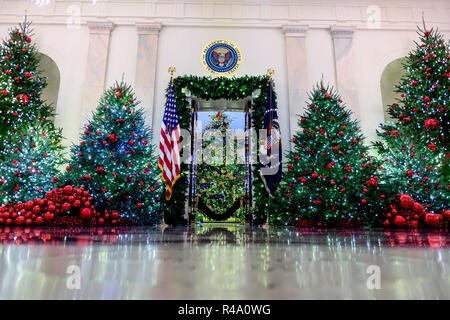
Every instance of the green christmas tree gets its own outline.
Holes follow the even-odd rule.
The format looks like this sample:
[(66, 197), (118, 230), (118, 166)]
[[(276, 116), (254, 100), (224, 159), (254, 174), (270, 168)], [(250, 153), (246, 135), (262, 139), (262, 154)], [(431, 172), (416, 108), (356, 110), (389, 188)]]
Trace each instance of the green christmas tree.
[(60, 135), (39, 125), (36, 127), (29, 127), (28, 130), (21, 129), (21, 134), (12, 135), (4, 140), (5, 149), (1, 152), (2, 156), (0, 163), (0, 203), (11, 202), (13, 203), (24, 202), (28, 200), (42, 197), (49, 191), (54, 188), (57, 181), (58, 169), (62, 162), (60, 141), (61, 139)]
[(39, 63), (36, 48), (31, 39), (32, 33), (29, 23), (25, 22), (18, 27), (10, 30), (8, 40), (4, 41), (1, 48), (0, 75), (0, 196), (0, 202), (21, 202), (34, 198), (41, 197), (54, 186), (51, 181), (56, 182), (57, 169), (61, 161), (61, 130), (55, 128), (52, 119), (54, 115), (53, 107), (45, 103), (41, 98), (42, 91), (46, 85), (45, 79), (41, 78), (37, 69)]
[(390, 197), (397, 193), (404, 193), (410, 195), (416, 201), (420, 202), (429, 212), (440, 212), (448, 208), (449, 202), (449, 171), (443, 172), (443, 167), (448, 166), (450, 155), (448, 150), (449, 144), (449, 105), (450, 49), (449, 42), (444, 41), (442, 34), (435, 30), (428, 30), (424, 27), (418, 31), (420, 40), (409, 54), (404, 65), (405, 75), (396, 87), (396, 91), (402, 95), (398, 102), (391, 105), (388, 110), (389, 114), (398, 121), (396, 123), (382, 124), (377, 132), (381, 141), (374, 143), (380, 155), (385, 161), (385, 180), (391, 191)]
[(378, 212), (382, 210), (380, 203), (384, 195), (380, 193), (377, 174), (378, 166), (377, 160), (368, 155), (368, 147), (363, 144), (364, 139), (357, 122), (351, 120), (351, 113), (334, 90), (329, 87), (325, 88), (322, 83), (315, 87), (309, 95), (310, 102), (306, 111), (300, 118), (299, 125), (302, 129), (293, 136), (293, 150), (287, 154), (288, 169), (283, 178), (283, 184), (274, 195), (271, 205), (270, 221), (276, 224), (312, 226), (372, 223), (378, 222)]
[(143, 110), (137, 108), (138, 103), (131, 87), (123, 83), (116, 84), (105, 92), (99, 104), (80, 137), (80, 144), (72, 146), (70, 162), (63, 177), (65, 183), (84, 187), (93, 197), (97, 210), (117, 211), (120, 216), (142, 224), (150, 224), (162, 222), (159, 210), (159, 198), (161, 194), (160, 172), (156, 165), (156, 159), (151, 142), (151, 136), (149, 128), (145, 125)]
[[(0, 121), (2, 124), (0, 127), (0, 143), (1, 145), (5, 138), (15, 134), (23, 128), (27, 132), (29, 125), (36, 126), (39, 122), (49, 133), (55, 129), (51, 119), (54, 115), (53, 107), (45, 103), (41, 98), (42, 91), (46, 86), (46, 79), (40, 75), (38, 70), (39, 60), (37, 54), (37, 49), (31, 38), (33, 33), (29, 22), (25, 21), (24, 23), (10, 30), (8, 39), (3, 41), (0, 52)], [(5, 148), (4, 144), (1, 148)]]
[[(222, 215), (241, 197), (245, 194), (245, 186), (244, 182), (245, 176), (245, 165), (237, 163), (237, 155), (238, 141), (227, 141), (227, 132), (230, 128), (231, 120), (226, 114), (219, 112), (217, 114), (209, 116), (211, 122), (206, 125), (203, 134), (204, 138), (202, 146), (204, 152), (203, 159), (203, 163), (198, 166), (197, 174), (198, 178), (198, 186), (197, 193), (211, 210), (218, 215)], [(213, 134), (219, 130), (222, 139), (220, 146), (212, 145), (210, 140), (208, 134)], [(239, 208), (233, 215), (236, 218), (243, 219), (243, 208)], [(205, 152), (209, 147), (211, 152)]]

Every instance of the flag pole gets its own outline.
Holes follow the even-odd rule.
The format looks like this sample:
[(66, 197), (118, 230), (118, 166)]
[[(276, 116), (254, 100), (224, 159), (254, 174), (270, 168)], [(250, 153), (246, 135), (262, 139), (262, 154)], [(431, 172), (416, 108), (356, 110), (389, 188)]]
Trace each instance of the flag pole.
[[(173, 84), (173, 75), (175, 71), (176, 73), (176, 68), (172, 66), (168, 68), (168, 72), (170, 75), (170, 79), (172, 86)], [(162, 221), (161, 224), (161, 228), (164, 233), (164, 228), (165, 230), (168, 226), (165, 222), (164, 215), (165, 211), (163, 211)]]
[[(268, 233), (269, 226), (270, 228), (269, 217), (269, 211), (267, 211), (266, 221), (263, 226), (264, 230), (265, 228)], [(270, 68), (269, 68), (266, 73), (269, 77), (269, 87), (270, 85), (270, 81), (272, 81), (272, 76), (275, 72), (274, 69)], [(273, 196), (270, 194), (269, 192), (269, 196)]]

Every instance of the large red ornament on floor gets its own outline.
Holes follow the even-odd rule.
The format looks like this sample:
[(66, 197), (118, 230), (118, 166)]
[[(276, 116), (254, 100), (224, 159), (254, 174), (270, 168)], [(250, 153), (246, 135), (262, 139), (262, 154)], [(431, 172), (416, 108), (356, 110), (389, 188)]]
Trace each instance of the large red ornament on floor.
[(8, 203), (0, 208), (0, 225), (43, 225), (66, 226), (81, 226), (86, 225), (90, 226), (103, 225), (131, 225), (132, 222), (119, 217), (117, 211), (111, 214), (107, 211), (99, 213), (91, 203), (94, 200), (84, 188), (74, 188), (67, 184), (64, 188), (54, 189), (46, 194), (45, 199), (40, 199), (30, 200), (25, 203), (11, 204)]

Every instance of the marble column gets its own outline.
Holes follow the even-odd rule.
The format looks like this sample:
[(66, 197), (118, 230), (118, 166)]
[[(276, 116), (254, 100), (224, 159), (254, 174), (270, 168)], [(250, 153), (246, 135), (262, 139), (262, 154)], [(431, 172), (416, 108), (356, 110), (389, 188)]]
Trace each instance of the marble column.
[(81, 123), (84, 124), (91, 111), (95, 109), (102, 94), (105, 88), (105, 81), (109, 47), (110, 37), (111, 32), (114, 26), (112, 22), (87, 22), (89, 30), (89, 42), (84, 90), (83, 97), (82, 108), (80, 116)]
[(136, 25), (138, 33), (138, 42), (135, 79), (135, 85), (136, 95), (141, 102), (141, 107), (143, 107), (146, 112), (147, 118), (152, 126), (155, 86), (157, 54), (159, 32), (162, 26), (160, 23), (147, 23), (143, 24), (137, 23)]
[(334, 52), (336, 75), (336, 81), (337, 89), (342, 96), (344, 101), (355, 114), (356, 118), (360, 119), (360, 110), (357, 86), (355, 80), (354, 74), (357, 72), (355, 64), (356, 58), (355, 52), (352, 49), (353, 35), (355, 28), (354, 26), (331, 26), (330, 30), (332, 35), (334, 47)]
[[(286, 57), (288, 81), (288, 106), (289, 126), (288, 130), (290, 139), (295, 132), (299, 130), (297, 123), (297, 115), (301, 113), (304, 107), (307, 91), (307, 71), (306, 48), (306, 33), (309, 26), (303, 25), (286, 25), (282, 27), (285, 35), (286, 47)], [(290, 149), (291, 138), (288, 144)]]

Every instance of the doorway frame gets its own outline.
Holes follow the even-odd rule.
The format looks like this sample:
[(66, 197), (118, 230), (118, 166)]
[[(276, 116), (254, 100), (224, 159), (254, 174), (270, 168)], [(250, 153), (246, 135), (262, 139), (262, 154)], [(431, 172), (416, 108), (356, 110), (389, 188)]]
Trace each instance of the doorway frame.
[[(178, 117), (181, 129), (189, 131), (192, 118), (190, 96), (193, 95), (206, 100), (210, 99), (214, 100), (226, 98), (230, 100), (237, 100), (245, 97), (252, 96), (253, 100), (251, 111), (251, 124), (252, 130), (259, 130), (263, 128), (264, 122), (264, 117), (268, 95), (270, 77), (267, 75), (246, 75), (238, 77), (227, 77), (221, 76), (217, 77), (188, 75), (184, 75), (173, 78), (173, 87)], [(173, 187), (173, 195), (170, 200), (166, 200), (162, 193), (160, 200), (165, 222), (169, 224), (188, 224), (189, 218), (189, 206), (188, 202), (189, 180), (189, 163), (181, 163), (181, 175), (177, 182)], [(253, 167), (252, 194), (253, 200), (250, 208), (252, 212), (252, 220), (253, 224), (261, 225), (265, 223), (267, 218), (267, 200), (269, 196), (260, 175), (260, 166), (256, 165), (258, 163), (256, 154)], [(276, 107), (276, 87), (274, 82), (274, 87), (275, 109)], [(167, 81), (166, 96), (171, 83)], [(187, 148), (186, 152), (190, 152)]]
[[(190, 133), (191, 131), (190, 149), (189, 180), (187, 205), (188, 211), (188, 224), (192, 224), (195, 223), (195, 213), (196, 209), (199, 210), (195, 179), (197, 170), (197, 156), (196, 147), (198, 143), (197, 138), (198, 112), (200, 112), (200, 105), (204, 100), (198, 97), (193, 96), (192, 97), (188, 91), (186, 97), (187, 98), (191, 107)], [(226, 101), (233, 101), (244, 104), (243, 112), (245, 117), (244, 121), (245, 143), (245, 152), (244, 157), (245, 161), (244, 165), (246, 169), (245, 172), (245, 192), (241, 200), (241, 206), (244, 206), (245, 223), (253, 224), (252, 214), (252, 206), (253, 200), (252, 189), (253, 167), (251, 156), (251, 140), (250, 136), (252, 128), (251, 115), (253, 99), (253, 96), (248, 96), (244, 98), (236, 100), (225, 100)], [(226, 110), (219, 110), (211, 109), (210, 111), (219, 112), (221, 111), (226, 112)], [(215, 101), (224, 100), (224, 99), (212, 100)], [(216, 221), (219, 223), (224, 221)]]

